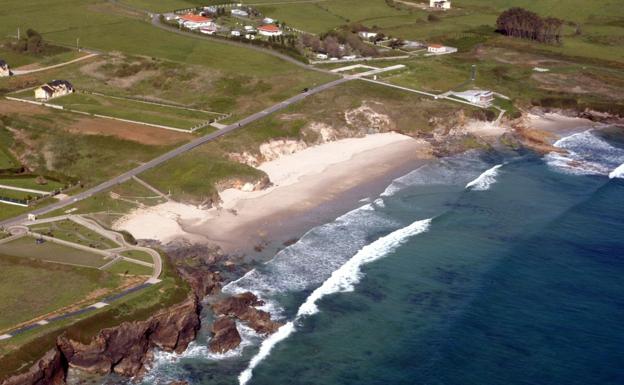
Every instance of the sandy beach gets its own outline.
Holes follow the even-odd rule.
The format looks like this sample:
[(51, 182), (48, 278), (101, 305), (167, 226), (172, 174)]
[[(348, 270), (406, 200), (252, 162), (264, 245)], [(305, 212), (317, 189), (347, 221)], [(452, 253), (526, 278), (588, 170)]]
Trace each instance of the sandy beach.
[(220, 193), (223, 203), (218, 208), (204, 209), (175, 202), (168, 202), (154, 207), (137, 209), (119, 220), (113, 227), (129, 231), (138, 239), (155, 239), (165, 243), (181, 239), (197, 242), (207, 242), (219, 244), (226, 252), (243, 254), (266, 247), (277, 248), (285, 241), (299, 236), (311, 227), (320, 224), (362, 204), (360, 200), (380, 193), (391, 180), (407, 172), (431, 158), (430, 144), (396, 133), (383, 133), (325, 143), (261, 164), (258, 168), (267, 173), (274, 186), (264, 190), (247, 192), (231, 188)]

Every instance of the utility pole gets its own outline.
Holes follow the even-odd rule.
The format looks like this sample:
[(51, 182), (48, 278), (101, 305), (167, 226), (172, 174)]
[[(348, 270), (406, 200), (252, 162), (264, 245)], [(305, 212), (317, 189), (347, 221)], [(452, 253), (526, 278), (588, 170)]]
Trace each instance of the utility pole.
[(78, 51), (80, 51), (79, 42), (79, 37), (77, 37), (76, 42), (76, 47)]
[(18, 26), (17, 33), (17, 39), (20, 40), (20, 29)]
[(477, 67), (476, 64), (473, 64), (471, 70), (471, 81), (475, 81), (476, 79), (476, 71)]

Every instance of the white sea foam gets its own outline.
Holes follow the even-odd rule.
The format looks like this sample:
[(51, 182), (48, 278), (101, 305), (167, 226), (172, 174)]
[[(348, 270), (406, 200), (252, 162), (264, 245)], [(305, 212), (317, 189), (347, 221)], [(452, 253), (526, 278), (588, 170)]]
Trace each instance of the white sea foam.
[(365, 246), (333, 273), (320, 287), (316, 288), (300, 307), (294, 320), (285, 324), (275, 333), (263, 341), (258, 352), (251, 360), (248, 366), (239, 376), (239, 385), (245, 385), (252, 377), (254, 368), (268, 356), (275, 345), (289, 337), (296, 329), (296, 323), (302, 318), (318, 312), (317, 301), (328, 295), (340, 292), (352, 291), (355, 284), (361, 279), (361, 266), (388, 255), (411, 237), (427, 231), (431, 222), (431, 218), (414, 222), (408, 226), (395, 231)]
[(390, 230), (397, 226), (397, 222), (377, 212), (374, 204), (367, 204), (340, 217), (332, 222), (313, 229), (307, 233), (296, 243), (280, 251), (272, 260), (249, 272), (241, 278), (225, 286), (222, 290), (231, 295), (249, 290), (264, 300), (270, 301), (271, 296), (281, 293), (305, 290), (320, 284), (335, 270), (348, 260), (357, 250), (365, 245), (372, 229), (377, 229), (381, 231)]
[(595, 135), (593, 130), (588, 130), (583, 132), (574, 134), (563, 138), (554, 143), (554, 146), (566, 150), (566, 153), (561, 153), (553, 152), (546, 155), (545, 159), (548, 165), (556, 170), (570, 174), (583, 175), (609, 175), (616, 167), (624, 162), (624, 150), (612, 146), (606, 141)]
[(489, 189), (491, 185), (495, 183), (498, 175), (498, 171), (504, 164), (499, 164), (487, 170), (481, 174), (475, 179), (468, 183), (465, 188), (477, 191), (484, 191)]
[(624, 163), (623, 163), (611, 172), (610, 171), (609, 177), (610, 179), (619, 178), (624, 178)]

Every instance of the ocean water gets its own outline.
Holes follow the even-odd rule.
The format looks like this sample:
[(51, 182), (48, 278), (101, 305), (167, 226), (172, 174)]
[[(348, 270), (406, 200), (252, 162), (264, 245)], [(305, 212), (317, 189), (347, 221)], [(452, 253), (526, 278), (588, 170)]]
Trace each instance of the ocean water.
[(253, 291), (268, 302), (266, 307), (286, 324), (266, 340), (243, 327), (244, 346), (224, 356), (208, 354), (206, 332), (182, 355), (159, 354), (144, 384), (162, 384), (181, 379), (193, 384), (339, 385), (408, 384), (438, 385), (551, 384), (624, 384), (624, 150), (622, 130), (580, 132), (558, 141), (556, 145), (569, 151), (566, 155), (496, 154), (469, 153), (432, 162), (393, 182), (382, 195), (361, 207), (311, 231), (266, 264), (227, 286), (225, 292)]

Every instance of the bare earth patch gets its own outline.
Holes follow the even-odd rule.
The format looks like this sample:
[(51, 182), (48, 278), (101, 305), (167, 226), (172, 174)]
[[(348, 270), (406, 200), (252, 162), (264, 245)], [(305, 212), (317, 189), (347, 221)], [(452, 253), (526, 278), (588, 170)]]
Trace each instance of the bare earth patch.
[(188, 134), (135, 124), (94, 118), (81, 118), (64, 129), (70, 132), (91, 135), (101, 135), (114, 136), (123, 139), (137, 142), (148, 145), (167, 145), (174, 144), (190, 140), (192, 136)]
[(0, 114), (8, 114), (15, 113), (23, 115), (37, 115), (46, 113), (48, 110), (44, 107), (39, 106), (27, 103), (13, 101), (7, 100), (2, 100), (0, 103)]

